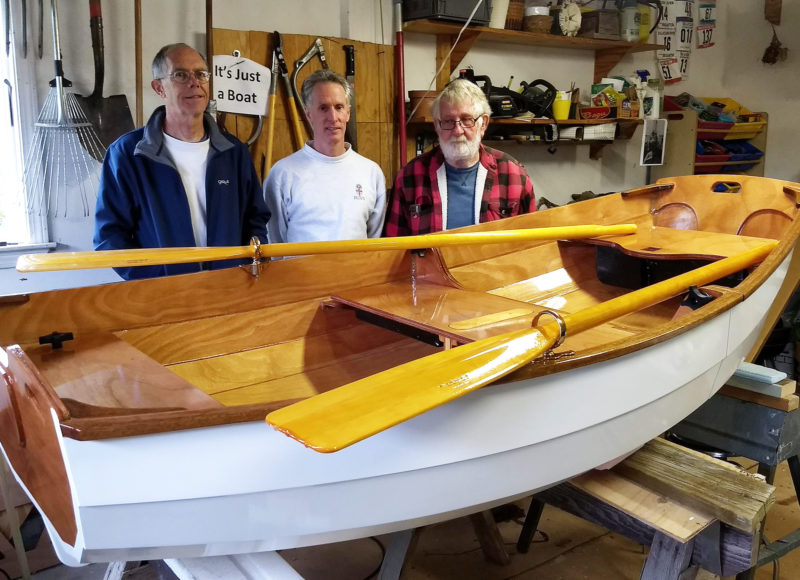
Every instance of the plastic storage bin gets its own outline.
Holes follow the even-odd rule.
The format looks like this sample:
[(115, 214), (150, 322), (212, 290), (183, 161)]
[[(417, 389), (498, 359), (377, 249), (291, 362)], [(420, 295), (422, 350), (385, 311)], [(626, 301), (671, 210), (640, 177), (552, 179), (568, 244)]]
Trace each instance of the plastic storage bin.
[(714, 140), (725, 140), (735, 124), (731, 123), (712, 121), (706, 121), (698, 119), (697, 126), (697, 139)]
[(704, 97), (703, 101), (707, 103), (718, 102), (724, 105), (723, 112), (740, 117), (742, 120), (733, 124), (724, 137), (715, 137), (713, 138), (732, 139), (750, 139), (754, 137), (762, 131), (766, 124), (759, 113), (754, 113), (733, 99), (722, 97)]
[[(746, 141), (725, 141), (722, 146), (726, 152), (730, 153), (730, 162), (758, 161), (763, 157), (764, 153), (753, 145)], [(754, 163), (738, 163), (734, 165), (728, 165), (724, 167), (724, 171), (733, 171), (737, 172), (746, 171), (757, 165)]]
[[(695, 174), (700, 174), (719, 173), (723, 171), (725, 166), (721, 164), (726, 162), (732, 157), (732, 153), (729, 152), (721, 145), (712, 141), (704, 140), (698, 140), (696, 144), (695, 169)], [(709, 163), (715, 163), (711, 165), (704, 165)]]

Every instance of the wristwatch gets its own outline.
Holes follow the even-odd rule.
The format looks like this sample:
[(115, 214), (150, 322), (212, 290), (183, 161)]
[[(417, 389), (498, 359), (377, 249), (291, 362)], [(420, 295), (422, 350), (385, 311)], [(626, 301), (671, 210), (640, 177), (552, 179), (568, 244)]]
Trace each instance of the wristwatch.
[(561, 10), (559, 12), (559, 24), (563, 35), (568, 36), (576, 36), (580, 28), (581, 22), (581, 11), (577, 4), (570, 2), (562, 6)]

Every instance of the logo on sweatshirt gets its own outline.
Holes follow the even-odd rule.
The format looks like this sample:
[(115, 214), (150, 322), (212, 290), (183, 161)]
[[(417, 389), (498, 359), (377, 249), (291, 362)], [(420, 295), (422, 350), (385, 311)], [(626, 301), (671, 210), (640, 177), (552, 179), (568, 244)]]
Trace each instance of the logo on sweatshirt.
[(231, 181), (227, 180), (219, 179), (218, 181), (218, 185), (229, 185)]
[(360, 184), (356, 184), (355, 189), (355, 194), (353, 199), (359, 201), (365, 201), (365, 199), (362, 185)]

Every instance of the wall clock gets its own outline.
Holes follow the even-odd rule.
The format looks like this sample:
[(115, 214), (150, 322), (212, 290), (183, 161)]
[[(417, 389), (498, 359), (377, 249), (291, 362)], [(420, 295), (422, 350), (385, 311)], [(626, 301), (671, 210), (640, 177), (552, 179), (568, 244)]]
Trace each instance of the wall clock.
[(581, 14), (579, 6), (572, 2), (568, 2), (563, 6), (559, 12), (559, 24), (563, 35), (568, 36), (576, 36), (580, 28), (581, 22)]

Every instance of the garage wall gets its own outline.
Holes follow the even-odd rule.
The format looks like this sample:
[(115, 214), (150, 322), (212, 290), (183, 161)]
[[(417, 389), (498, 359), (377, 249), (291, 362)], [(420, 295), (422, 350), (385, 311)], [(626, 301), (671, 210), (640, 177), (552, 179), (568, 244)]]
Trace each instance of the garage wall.
[[(751, 0), (718, 0), (718, 33), (715, 47), (693, 51), (689, 79), (667, 89), (671, 95), (686, 91), (698, 96), (728, 96), (754, 110), (766, 110), (770, 115), (766, 176), (800, 181), (800, 168), (793, 153), (797, 123), (800, 47), (793, 32), (800, 26), (800, 2), (783, 2), (782, 25), (776, 30), (789, 51), (789, 60), (768, 67), (760, 59), (772, 36), (772, 29), (763, 17), (763, 2)], [(393, 43), (392, 0), (218, 0), (213, 7), (213, 27), (348, 37), (363, 41)], [(641, 129), (632, 138), (604, 148), (602, 160), (590, 160), (587, 146), (562, 145), (553, 156), (540, 146), (509, 145), (507, 151), (522, 161), (532, 176), (536, 193), (558, 203), (566, 203), (572, 194), (588, 190), (604, 193), (642, 185), (646, 182), (646, 170), (638, 166)], [(461, 66), (473, 66), (478, 74), (489, 74), (495, 83), (505, 84), (513, 73), (516, 82), (544, 78), (563, 89), (573, 83), (587, 92), (594, 72), (591, 52), (479, 43), (462, 60)], [(205, 2), (201, 0), (142, 0), (143, 36), (144, 119), (158, 103), (149, 90), (149, 63), (159, 46), (180, 40), (205, 49)], [(106, 60), (105, 95), (125, 93), (132, 109), (135, 105), (134, 3), (130, 0), (104, 0), (103, 5)], [(92, 92), (93, 66), (89, 28), (88, 1), (60, 1), (61, 41), (65, 73), (84, 96)], [(406, 34), (406, 90), (426, 90), (435, 72), (435, 38), (426, 35)], [(73, 250), (89, 248), (92, 220), (59, 222), (50, 225), (59, 242)], [(47, 92), (47, 83), (52, 76), (52, 44), (45, 20), (44, 60), (35, 62), (40, 104)], [(654, 53), (641, 53), (625, 58), (611, 74), (628, 76), (641, 67), (655, 72)], [(31, 292), (37, 284), (28, 280), (20, 283), (12, 271), (0, 269), (0, 288), (7, 292), (12, 287)], [(83, 283), (83, 274), (77, 273), (53, 283), (63, 286)]]

